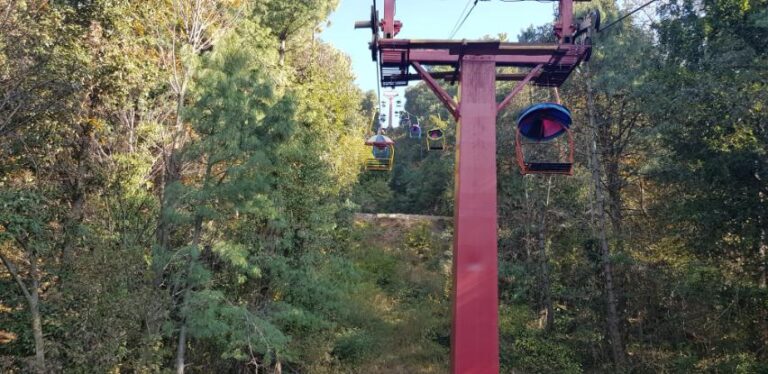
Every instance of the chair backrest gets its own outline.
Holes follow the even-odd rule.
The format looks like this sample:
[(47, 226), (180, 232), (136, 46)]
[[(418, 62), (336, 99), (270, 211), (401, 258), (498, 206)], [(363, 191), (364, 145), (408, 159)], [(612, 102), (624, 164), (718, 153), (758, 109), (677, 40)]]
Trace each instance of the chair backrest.
[(372, 154), (375, 158), (380, 159), (388, 159), (391, 153), (390, 147), (386, 146), (373, 146)]
[(567, 108), (559, 104), (553, 103), (539, 103), (525, 108), (518, 118), (517, 123), (517, 127), (522, 136), (535, 141), (544, 141), (553, 139), (563, 135), (570, 126), (572, 122), (571, 113)]
[(440, 129), (432, 129), (428, 131), (428, 135), (430, 139), (434, 140), (438, 140), (442, 138), (443, 136), (443, 131)]
[(410, 137), (413, 138), (420, 138), (421, 136), (421, 129), (418, 123), (414, 124), (413, 123), (410, 127)]

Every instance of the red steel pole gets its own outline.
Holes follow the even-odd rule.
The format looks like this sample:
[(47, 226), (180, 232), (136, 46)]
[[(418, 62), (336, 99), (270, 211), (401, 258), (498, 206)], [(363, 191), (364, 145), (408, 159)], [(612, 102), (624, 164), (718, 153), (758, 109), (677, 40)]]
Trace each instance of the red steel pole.
[(396, 92), (394, 91), (390, 91), (388, 92), (384, 92), (384, 96), (388, 98), (389, 100), (389, 117), (388, 122), (389, 126), (388, 127), (393, 130), (393, 114), (394, 98), (400, 95)]
[(457, 133), (455, 197), (454, 275), (451, 365), (453, 374), (496, 374), (499, 370), (497, 243), (496, 144), (495, 56), (465, 56), (461, 63), (461, 78), (459, 112), (460, 117)]

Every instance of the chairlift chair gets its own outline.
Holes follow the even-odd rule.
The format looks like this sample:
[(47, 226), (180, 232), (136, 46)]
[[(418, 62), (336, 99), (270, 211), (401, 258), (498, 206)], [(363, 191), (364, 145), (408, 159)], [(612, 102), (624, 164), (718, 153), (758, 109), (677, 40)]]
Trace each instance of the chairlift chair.
[(369, 138), (365, 143), (366, 145), (371, 146), (371, 154), (373, 156), (365, 160), (365, 170), (370, 171), (391, 171), (394, 163), (394, 141), (390, 138), (380, 133)]
[(414, 122), (410, 124), (409, 131), (409, 137), (412, 139), (420, 139), (422, 134), (422, 131), (420, 126), (418, 122)]
[(427, 133), (427, 150), (441, 150), (445, 149), (445, 145), (446, 143), (443, 130), (438, 128), (433, 128), (435, 129), (430, 129)]
[[(516, 158), (522, 174), (573, 175), (574, 155), (574, 142), (570, 127), (572, 123), (571, 113), (566, 107), (555, 103), (539, 103), (524, 109), (518, 118), (515, 142), (516, 146)], [(537, 147), (538, 153), (544, 153), (547, 160), (533, 160), (528, 156), (532, 153), (530, 147)], [(567, 134), (567, 155), (563, 150), (561, 144), (557, 142), (557, 138)], [(559, 156), (551, 156), (555, 152)]]

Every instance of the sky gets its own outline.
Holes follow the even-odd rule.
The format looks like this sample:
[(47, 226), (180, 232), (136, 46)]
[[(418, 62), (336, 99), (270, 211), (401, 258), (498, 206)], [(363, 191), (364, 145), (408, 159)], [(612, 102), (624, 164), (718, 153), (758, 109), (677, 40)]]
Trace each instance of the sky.
[[(553, 22), (553, 13), (556, 2), (539, 2), (535, 1), (515, 2), (507, 2), (500, 0), (480, 1), (454, 38), (459, 39), (478, 39), (486, 35), (496, 35), (507, 32), (510, 41), (515, 41), (519, 32), (531, 25), (539, 25)], [(354, 21), (370, 19), (371, 0), (341, 0), (340, 5), (330, 18), (330, 25), (321, 33), (321, 38), (330, 43), (350, 56), (357, 84), (363, 90), (375, 90), (377, 86), (376, 65), (371, 59), (368, 43), (371, 39), (371, 32), (367, 29), (354, 30)], [(398, 0), (395, 19), (402, 21), (403, 26), (397, 38), (428, 39), (447, 39), (467, 4), (475, 0)], [(383, 0), (376, 0), (380, 16), (383, 16)]]

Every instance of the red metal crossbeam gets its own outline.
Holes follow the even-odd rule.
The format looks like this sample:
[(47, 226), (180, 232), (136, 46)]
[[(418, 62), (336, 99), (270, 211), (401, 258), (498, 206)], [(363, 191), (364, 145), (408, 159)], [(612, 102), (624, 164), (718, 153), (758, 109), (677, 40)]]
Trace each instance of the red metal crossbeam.
[(499, 103), (496, 110), (498, 115), (511, 101), (524, 87), (533, 77), (538, 75), (542, 68), (544, 64), (540, 64), (533, 69), (526, 75), (524, 79), (517, 84), (514, 88), (505, 98), (501, 103)]
[[(496, 81), (521, 81), (527, 77), (528, 73), (496, 73)], [(456, 74), (452, 71), (446, 71), (436, 72), (432, 71), (434, 72), (430, 72), (430, 76), (436, 80), (447, 80), (454, 81)], [(420, 80), (423, 79), (421, 75), (417, 74), (409, 74), (405, 77), (410, 81)], [(533, 77), (535, 80), (536, 76)]]
[[(423, 64), (434, 65), (452, 65), (459, 62), (459, 55), (455, 54), (451, 54), (449, 50), (410, 50), (409, 54), (411, 61), (416, 61)], [(551, 60), (551, 55), (524, 56), (508, 55), (495, 55), (494, 58), (498, 66), (520, 66), (518, 67), (535, 66), (543, 63), (545, 64)]]
[[(574, 52), (579, 52), (583, 47), (571, 44), (538, 44), (516, 43), (502, 43), (498, 41), (458, 41), (428, 40), (384, 39), (379, 41), (379, 47), (382, 52), (389, 51), (407, 52), (410, 60), (419, 62), (423, 64), (436, 65), (456, 64), (462, 55), (494, 55), (497, 66), (535, 66), (542, 63), (546, 64), (551, 61), (556, 61), (560, 58)], [(397, 57), (401, 54), (387, 53), (382, 53), (382, 63), (398, 63)]]
[(565, 53), (568, 49), (567, 45), (559, 44), (513, 43), (496, 40), (452, 40), (410, 39), (383, 39), (379, 41), (379, 47), (383, 48), (406, 49), (439, 49), (448, 50), (451, 54), (458, 55), (486, 55), (490, 54), (497, 55), (550, 55), (558, 53)]
[(448, 111), (452, 114), (455, 120), (459, 120), (458, 110), (458, 106), (454, 100), (436, 81), (418, 62), (412, 62), (412, 64), (426, 84), (446, 107)]
[[(394, 85), (387, 82), (399, 82), (395, 85), (406, 85), (408, 81), (420, 78), (420, 76), (410, 74), (407, 69), (411, 62), (417, 62), (422, 65), (441, 66), (459, 66), (461, 56), (476, 55), (487, 55), (493, 57), (497, 67), (526, 67), (533, 68), (543, 64), (540, 74), (532, 78), (531, 83), (541, 86), (560, 86), (589, 53), (592, 48), (588, 45), (573, 44), (563, 45), (552, 45), (509, 43), (494, 42), (478, 44), (459, 41), (452, 43), (440, 41), (381, 40), (380, 59), (384, 85)], [(444, 46), (444, 49), (434, 49), (430, 47)]]

